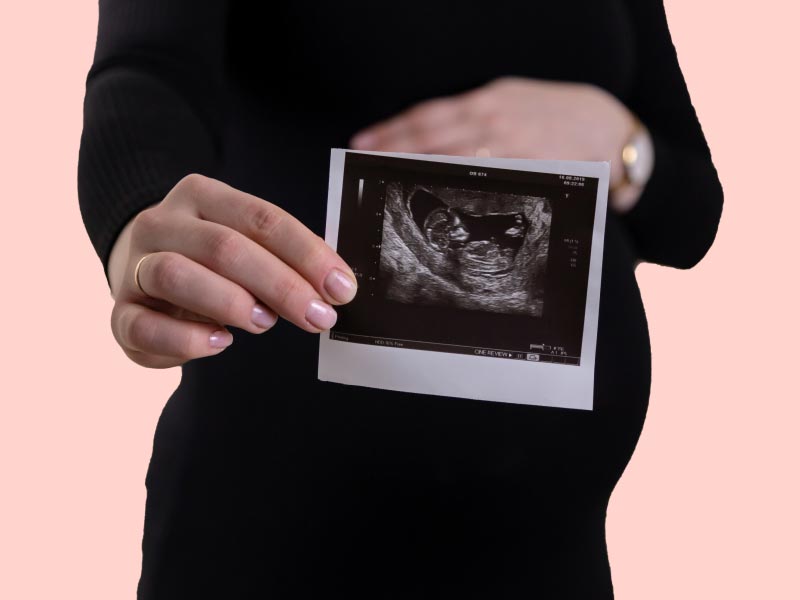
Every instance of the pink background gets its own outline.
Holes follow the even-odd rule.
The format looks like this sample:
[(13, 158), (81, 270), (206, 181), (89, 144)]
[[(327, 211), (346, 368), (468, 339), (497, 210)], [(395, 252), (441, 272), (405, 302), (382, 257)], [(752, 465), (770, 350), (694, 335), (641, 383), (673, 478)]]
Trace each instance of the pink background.
[[(797, 9), (789, 2), (732, 3), (667, 1), (668, 16), (681, 64), (726, 192), (720, 234), (706, 259), (689, 272), (643, 264), (637, 271), (651, 328), (654, 366), (650, 413), (636, 453), (613, 495), (608, 516), (608, 543), (616, 592), (619, 600), (694, 598), (800, 599), (798, 518), (799, 394), (791, 381), (797, 373), (797, 249), (800, 197), (794, 177), (798, 172)], [(0, 13), (0, 171), (2, 175), (2, 284), (0, 456), (3, 507), (0, 516), (0, 598), (44, 598), (133, 599), (139, 571), (146, 470), (157, 416), (180, 376), (179, 370), (147, 370), (131, 363), (114, 342), (108, 324), (112, 304), (99, 263), (82, 226), (76, 191), (76, 167), (85, 76), (91, 62), (96, 28), (96, 1), (4, 3)]]

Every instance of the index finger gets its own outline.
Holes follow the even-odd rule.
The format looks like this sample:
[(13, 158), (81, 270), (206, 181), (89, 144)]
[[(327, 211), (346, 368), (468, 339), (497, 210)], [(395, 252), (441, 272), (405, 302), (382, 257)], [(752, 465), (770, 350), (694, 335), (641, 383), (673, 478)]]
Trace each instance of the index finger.
[(199, 218), (228, 226), (255, 241), (292, 268), (312, 285), (327, 302), (334, 304), (342, 304), (351, 301), (357, 290), (357, 280), (351, 268), (324, 240), (287, 211), (258, 197), (238, 190), (220, 181), (202, 176), (188, 176), (189, 193), (193, 199), (192, 205)]

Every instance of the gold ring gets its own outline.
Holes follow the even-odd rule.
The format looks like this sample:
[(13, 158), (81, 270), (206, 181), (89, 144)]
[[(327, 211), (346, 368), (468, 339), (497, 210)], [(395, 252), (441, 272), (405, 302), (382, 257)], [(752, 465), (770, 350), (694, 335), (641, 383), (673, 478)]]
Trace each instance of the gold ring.
[(134, 274), (134, 280), (136, 285), (143, 295), (150, 296), (142, 287), (139, 276), (139, 271), (142, 264), (145, 259), (152, 255), (152, 253), (148, 253), (141, 257), (137, 263), (135, 267)]

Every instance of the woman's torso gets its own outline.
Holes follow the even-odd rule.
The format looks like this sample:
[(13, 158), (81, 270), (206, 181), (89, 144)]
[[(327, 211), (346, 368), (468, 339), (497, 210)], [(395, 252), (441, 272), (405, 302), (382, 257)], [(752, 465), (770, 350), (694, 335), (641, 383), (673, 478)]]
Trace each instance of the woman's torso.
[[(316, 594), (388, 598), (462, 595), (500, 598), (525, 593), (540, 597), (611, 597), (605, 542), (605, 513), (609, 496), (634, 450), (647, 410), (650, 381), (650, 348), (645, 316), (633, 271), (634, 258), (622, 223), (609, 211), (604, 250), (593, 412), (400, 393), (320, 382), (316, 379), (318, 338), (284, 322), (259, 337), (234, 329), (235, 343), (218, 356), (186, 363), (181, 381), (160, 419), (148, 479), (148, 500), (141, 591), (194, 590), (195, 596), (225, 591), (232, 597), (301, 597)], [(346, 147), (351, 134), (418, 101), (470, 89), (505, 74), (595, 83), (624, 99), (633, 73), (633, 42), (623, 3), (612, 0), (601, 2), (522, 3), (494, 2), (476, 7), (413, 1), (389, 5), (345, 3), (273, 6), (268, 10), (237, 3), (232, 13), (230, 57), (232, 100), (225, 140), (225, 165), (220, 176), (231, 184), (282, 206), (323, 235), (330, 147)]]

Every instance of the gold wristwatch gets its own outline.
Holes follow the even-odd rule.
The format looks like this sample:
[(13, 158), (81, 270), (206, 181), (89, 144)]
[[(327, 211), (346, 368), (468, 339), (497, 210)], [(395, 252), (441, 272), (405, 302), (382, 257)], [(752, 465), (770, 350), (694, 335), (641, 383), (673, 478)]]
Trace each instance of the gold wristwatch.
[(621, 181), (611, 189), (615, 192), (629, 186), (640, 188), (644, 186), (651, 175), (654, 163), (654, 152), (652, 140), (647, 129), (638, 118), (634, 117), (634, 129), (622, 150), (621, 157), (623, 177)]

